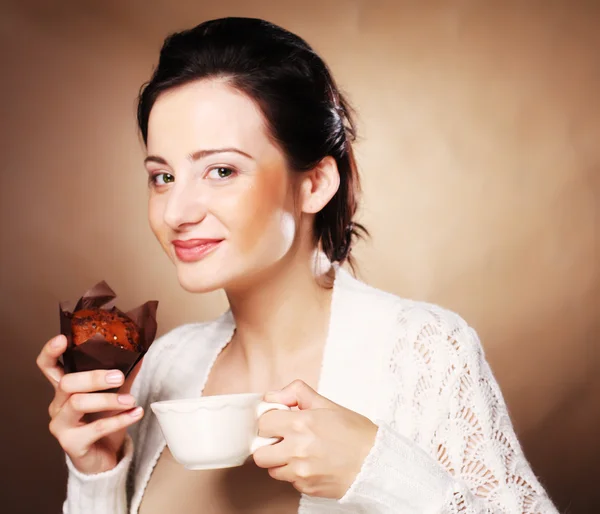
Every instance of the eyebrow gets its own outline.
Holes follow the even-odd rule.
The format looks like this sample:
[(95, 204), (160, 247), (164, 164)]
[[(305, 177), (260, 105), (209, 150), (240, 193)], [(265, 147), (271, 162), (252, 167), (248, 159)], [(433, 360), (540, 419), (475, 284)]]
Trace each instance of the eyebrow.
[[(200, 150), (193, 153), (188, 156), (188, 159), (193, 162), (211, 155), (222, 153), (236, 153), (246, 157), (247, 158), (254, 160), (252, 156), (245, 152), (233, 147), (228, 148), (210, 149)], [(163, 158), (159, 156), (150, 155), (144, 159), (144, 163), (153, 162), (163, 165), (168, 165), (167, 161)]]

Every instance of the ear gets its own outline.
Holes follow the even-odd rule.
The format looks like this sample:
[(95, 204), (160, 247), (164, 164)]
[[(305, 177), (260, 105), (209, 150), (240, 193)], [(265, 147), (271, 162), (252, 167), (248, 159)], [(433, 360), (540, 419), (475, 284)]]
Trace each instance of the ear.
[(300, 203), (301, 211), (305, 213), (315, 214), (323, 209), (339, 189), (340, 177), (336, 161), (333, 157), (327, 156), (316, 166), (312, 170), (302, 173), (301, 194)]

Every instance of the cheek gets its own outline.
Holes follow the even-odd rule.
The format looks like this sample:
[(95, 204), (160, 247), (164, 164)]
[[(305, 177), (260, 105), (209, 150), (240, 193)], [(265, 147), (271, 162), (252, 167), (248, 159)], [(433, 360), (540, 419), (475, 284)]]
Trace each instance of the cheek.
[(156, 197), (151, 194), (151, 195), (148, 201), (148, 219), (150, 227), (152, 231), (159, 240), (161, 239), (160, 234), (164, 231), (163, 214), (163, 207), (160, 198)]
[(241, 251), (247, 251), (263, 244), (272, 246), (281, 242), (286, 246), (291, 245), (296, 232), (296, 224), (292, 213), (293, 201), (287, 189), (287, 184), (278, 176), (279, 180), (265, 180), (255, 184), (247, 190), (242, 199), (238, 204), (238, 213), (244, 217), (244, 228), (239, 234), (239, 245)]

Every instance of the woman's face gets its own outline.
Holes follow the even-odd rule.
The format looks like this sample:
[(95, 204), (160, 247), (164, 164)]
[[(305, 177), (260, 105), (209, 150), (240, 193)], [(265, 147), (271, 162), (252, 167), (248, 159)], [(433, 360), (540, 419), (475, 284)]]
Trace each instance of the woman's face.
[(296, 238), (298, 215), (295, 196), (301, 174), (288, 171), (283, 154), (269, 138), (261, 112), (252, 100), (220, 80), (203, 80), (162, 93), (152, 108), (149, 120), (146, 167), (150, 178), (149, 217), (151, 228), (169, 257), (176, 265), (179, 281), (187, 291), (198, 292), (233, 287), (260, 274), (283, 259), (289, 252)]

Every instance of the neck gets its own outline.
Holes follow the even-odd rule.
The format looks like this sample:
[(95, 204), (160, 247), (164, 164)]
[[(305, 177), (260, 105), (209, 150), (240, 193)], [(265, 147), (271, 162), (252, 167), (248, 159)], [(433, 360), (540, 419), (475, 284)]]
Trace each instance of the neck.
[(324, 277), (315, 276), (311, 258), (301, 259), (297, 255), (293, 263), (285, 263), (270, 271), (267, 277), (262, 277), (238, 291), (227, 291), (227, 295), (236, 324), (235, 342), (244, 352), (248, 360), (261, 360), (268, 359), (275, 363), (294, 355), (301, 351), (309, 351), (317, 347), (320, 349), (324, 344), (329, 324), (332, 291), (331, 282)]

